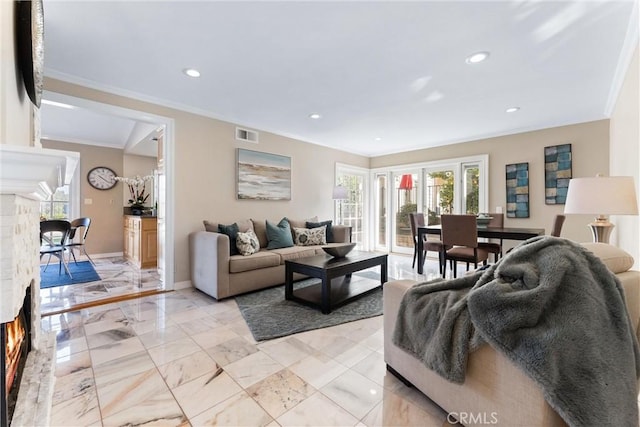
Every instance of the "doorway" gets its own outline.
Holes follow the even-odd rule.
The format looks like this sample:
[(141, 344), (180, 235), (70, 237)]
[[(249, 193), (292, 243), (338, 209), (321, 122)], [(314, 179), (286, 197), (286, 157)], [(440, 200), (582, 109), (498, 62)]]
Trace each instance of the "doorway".
[[(158, 165), (154, 183), (155, 194), (157, 194), (157, 232), (158, 272), (160, 279), (160, 284), (156, 287), (160, 291), (174, 290), (174, 269), (169, 267), (174, 265), (173, 229), (174, 207), (173, 181), (174, 177), (174, 121), (170, 118), (145, 112), (70, 96), (53, 92), (45, 91), (43, 99), (76, 108), (80, 111), (95, 113), (127, 120), (145, 125), (161, 131), (161, 160)], [(80, 187), (77, 182), (84, 177), (76, 172), (72, 185), (77, 190), (75, 194), (80, 200)], [(108, 296), (104, 301), (99, 299), (94, 300), (95, 305), (110, 302)], [(80, 144), (83, 142), (59, 140), (59, 141)], [(144, 283), (145, 278), (138, 277), (134, 279)], [(123, 277), (131, 277), (131, 274), (123, 274)], [(131, 132), (130, 137), (136, 132), (134, 128)], [(127, 147), (120, 147), (125, 153)], [(106, 255), (114, 256), (113, 252)], [(133, 297), (139, 297), (140, 292)], [(98, 145), (96, 144), (83, 144), (87, 145)], [(118, 230), (120, 234), (124, 230)], [(70, 310), (75, 308), (69, 306)], [(86, 204), (86, 200), (81, 201)]]

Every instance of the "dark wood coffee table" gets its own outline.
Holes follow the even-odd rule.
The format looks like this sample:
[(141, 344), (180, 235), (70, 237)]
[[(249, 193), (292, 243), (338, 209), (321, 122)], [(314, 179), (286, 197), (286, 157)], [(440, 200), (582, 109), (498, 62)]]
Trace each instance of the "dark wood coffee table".
[[(328, 255), (320, 255), (285, 261), (285, 299), (320, 308), (323, 314), (331, 313), (331, 309), (339, 307), (380, 287), (387, 281), (387, 254), (380, 254), (372, 252), (351, 251), (345, 258), (334, 258)], [(310, 286), (294, 290), (293, 272), (321, 279), (320, 284)], [(352, 273), (380, 265), (380, 282), (362, 277), (352, 278)]]

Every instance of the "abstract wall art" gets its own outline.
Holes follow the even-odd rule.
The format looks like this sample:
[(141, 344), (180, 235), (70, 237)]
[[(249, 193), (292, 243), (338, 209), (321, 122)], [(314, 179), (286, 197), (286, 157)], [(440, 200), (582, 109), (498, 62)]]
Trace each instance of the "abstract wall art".
[(252, 200), (291, 200), (291, 157), (243, 149), (237, 149), (237, 199)]
[(529, 178), (528, 163), (506, 164), (506, 188), (507, 218), (529, 218)]
[(545, 203), (550, 205), (557, 204), (565, 204), (569, 182), (572, 177), (572, 159), (571, 144), (565, 144), (561, 145), (551, 146), (544, 148), (545, 162)]

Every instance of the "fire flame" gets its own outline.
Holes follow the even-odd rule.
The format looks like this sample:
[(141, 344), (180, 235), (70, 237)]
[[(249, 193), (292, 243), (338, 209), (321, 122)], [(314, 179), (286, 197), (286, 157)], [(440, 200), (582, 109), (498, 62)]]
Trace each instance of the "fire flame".
[(26, 331), (20, 316), (18, 316), (11, 322), (6, 324), (7, 341), (5, 350), (6, 358), (6, 379), (5, 377), (6, 390), (10, 391), (17, 367), (20, 355), (20, 351), (22, 344), (25, 339)]

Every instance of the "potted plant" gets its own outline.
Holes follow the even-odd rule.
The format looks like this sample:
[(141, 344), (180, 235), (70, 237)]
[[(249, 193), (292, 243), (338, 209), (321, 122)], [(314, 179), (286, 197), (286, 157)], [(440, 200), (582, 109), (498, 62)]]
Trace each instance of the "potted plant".
[(137, 175), (133, 178), (117, 177), (115, 179), (122, 182), (128, 186), (130, 195), (129, 201), (131, 212), (134, 215), (141, 215), (148, 209), (145, 205), (150, 195), (146, 192), (146, 182), (153, 179), (153, 175), (142, 176)]

